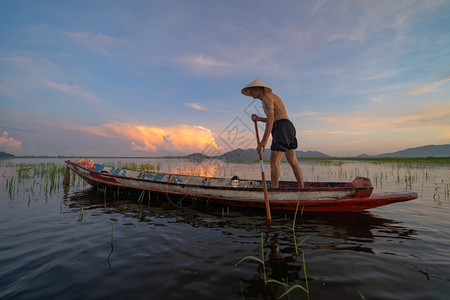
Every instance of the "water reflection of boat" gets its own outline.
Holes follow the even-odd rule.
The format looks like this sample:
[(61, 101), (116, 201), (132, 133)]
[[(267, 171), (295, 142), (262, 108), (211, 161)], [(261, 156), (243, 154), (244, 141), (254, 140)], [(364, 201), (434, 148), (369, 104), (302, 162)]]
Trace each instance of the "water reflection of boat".
[[(324, 280), (321, 274), (328, 274), (339, 271), (325, 271), (338, 262), (330, 263), (334, 257), (339, 257), (341, 262), (350, 262), (360, 259), (367, 253), (370, 260), (372, 255), (384, 250), (382, 239), (391, 246), (415, 238), (415, 230), (395, 220), (381, 217), (371, 212), (325, 213), (305, 212), (303, 216), (297, 215), (294, 234), (292, 227), (294, 213), (275, 212), (271, 228), (267, 226), (264, 211), (252, 213), (247, 210), (231, 209), (229, 214), (223, 215), (220, 206), (202, 206), (176, 208), (160, 197), (159, 201), (153, 198), (149, 206), (146, 200), (143, 204), (136, 201), (139, 195), (125, 193), (117, 200), (105, 203), (103, 193), (98, 193), (95, 188), (69, 194), (64, 206), (69, 208), (68, 212), (77, 216), (80, 210), (80, 205), (84, 207), (85, 218), (91, 222), (109, 224), (113, 219), (115, 231), (117, 227), (127, 231), (116, 245), (127, 244), (125, 248), (142, 247), (142, 241), (165, 239), (163, 245), (174, 248), (166, 251), (171, 253), (184, 248), (197, 251), (191, 258), (189, 251), (182, 251), (181, 257), (195, 261), (199, 269), (211, 267), (212, 257), (222, 259), (217, 271), (224, 265), (233, 266), (245, 256), (250, 255), (261, 258), (261, 231), (264, 231), (264, 258), (267, 277), (281, 282), (286, 281), (291, 286), (295, 284), (305, 285), (301, 253), (304, 249), (307, 264), (308, 280), (311, 286), (318, 286)], [(236, 292), (247, 298), (261, 298), (262, 293), (266, 299), (278, 299), (285, 291), (284, 287), (274, 283), (264, 284), (262, 265), (250, 260), (229, 271), (239, 275), (239, 279), (233, 279), (243, 286)], [(295, 250), (296, 244), (308, 237), (299, 249), (300, 256)], [(292, 294), (291, 299), (306, 295), (301, 290), (297, 290), (297, 294)], [(103, 252), (106, 261), (109, 253), (108, 249)], [(137, 233), (144, 236), (135, 240)], [(156, 248), (152, 242), (148, 248)], [(195, 232), (194, 238), (188, 238)], [(170, 265), (170, 256), (166, 262)], [(108, 235), (103, 240), (108, 240)], [(112, 258), (114, 263), (114, 252)]]
[[(292, 224), (294, 213), (275, 212), (272, 227), (268, 228), (264, 212), (255, 213), (244, 210), (231, 210), (226, 214), (221, 206), (176, 207), (168, 202), (166, 196), (143, 203), (135, 202), (139, 195), (132, 193), (129, 197), (126, 193), (120, 197), (121, 201), (105, 202), (103, 193), (98, 193), (93, 189), (73, 194), (69, 199), (68, 207), (73, 208), (73, 212), (79, 213), (81, 201), (85, 211), (101, 209), (101, 214), (119, 213), (127, 217), (158, 226), (164, 226), (164, 222), (159, 224), (160, 218), (170, 219), (172, 223), (188, 224), (196, 228), (231, 228), (257, 232), (264, 228), (269, 229), (276, 237), (266, 242), (277, 245), (269, 248), (281, 249), (283, 253), (295, 253), (295, 249), (292, 243)], [(361, 252), (374, 253), (371, 246), (376, 238), (386, 238), (397, 241), (414, 239), (416, 230), (404, 226), (401, 222), (381, 217), (369, 212), (344, 212), (337, 214), (324, 212), (305, 212), (302, 217), (297, 216), (295, 228), (299, 235), (299, 240), (309, 235), (307, 243), (308, 247), (335, 250), (347, 250)], [(109, 210), (102, 210), (107, 206)]]
[[(122, 169), (105, 166), (86, 159), (82, 159), (76, 162), (66, 161), (67, 167), (78, 175), (89, 184), (109, 187), (142, 190), (174, 196), (179, 196), (205, 202), (245, 207), (265, 207), (263, 189), (261, 180), (245, 180), (234, 177), (230, 179), (183, 175)], [(305, 182), (305, 189), (298, 189), (296, 182), (280, 182), (280, 189), (269, 188), (268, 191), (271, 210), (295, 210), (298, 206), (305, 211), (360, 211), (393, 203), (411, 200), (418, 197), (417, 193), (411, 192), (404, 192), (372, 194), (373, 186), (368, 178), (358, 177), (351, 182)]]

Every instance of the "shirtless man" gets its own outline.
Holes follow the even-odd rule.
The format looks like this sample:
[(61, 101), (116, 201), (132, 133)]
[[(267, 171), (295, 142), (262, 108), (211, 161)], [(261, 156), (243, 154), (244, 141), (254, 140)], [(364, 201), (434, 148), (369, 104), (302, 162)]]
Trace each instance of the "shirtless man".
[(255, 114), (252, 115), (252, 121), (261, 121), (266, 123), (265, 131), (262, 139), (257, 148), (258, 153), (264, 150), (270, 135), (272, 132), (272, 139), (270, 163), (271, 169), (271, 188), (279, 188), (280, 166), (280, 162), (284, 153), (294, 173), (299, 187), (304, 189), (303, 175), (296, 156), (295, 151), (297, 147), (296, 131), (294, 126), (288, 118), (286, 110), (282, 101), (277, 95), (273, 94), (271, 89), (257, 78), (245, 87), (241, 91), (242, 95), (250, 96), (261, 100), (263, 109), (267, 117), (260, 117)]

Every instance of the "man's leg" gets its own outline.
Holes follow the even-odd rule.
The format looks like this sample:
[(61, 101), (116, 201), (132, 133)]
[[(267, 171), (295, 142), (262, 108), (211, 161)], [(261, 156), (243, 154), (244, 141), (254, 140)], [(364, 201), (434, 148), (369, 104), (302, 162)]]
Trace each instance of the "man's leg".
[(278, 188), (279, 184), (280, 170), (280, 162), (284, 152), (271, 150), (270, 164), (271, 168), (271, 187), (274, 188)]
[(289, 164), (291, 165), (293, 171), (297, 181), (299, 189), (300, 188), (304, 188), (304, 184), (302, 171), (298, 163), (298, 160), (296, 156), (294, 148), (290, 150), (288, 150), (285, 154)]

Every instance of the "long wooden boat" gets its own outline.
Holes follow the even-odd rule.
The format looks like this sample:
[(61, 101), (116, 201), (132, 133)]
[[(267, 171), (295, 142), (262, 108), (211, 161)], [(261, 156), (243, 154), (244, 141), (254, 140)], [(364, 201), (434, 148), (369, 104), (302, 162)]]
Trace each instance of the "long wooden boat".
[[(74, 162), (66, 161), (67, 167), (88, 183), (94, 186), (97, 185), (127, 189), (144, 190), (169, 196), (182, 197), (205, 202), (245, 207), (265, 207), (262, 180), (246, 180), (235, 177), (231, 179), (206, 177), (131, 170), (110, 167), (99, 164), (87, 159), (82, 159)], [(305, 182), (305, 188), (299, 189), (296, 182), (280, 181), (279, 188), (268, 188), (270, 206), (271, 210), (295, 210), (298, 206), (305, 211), (361, 211), (393, 203), (411, 200), (418, 197), (417, 193), (411, 192), (379, 193), (372, 194), (373, 187), (369, 178), (358, 177), (351, 182)]]

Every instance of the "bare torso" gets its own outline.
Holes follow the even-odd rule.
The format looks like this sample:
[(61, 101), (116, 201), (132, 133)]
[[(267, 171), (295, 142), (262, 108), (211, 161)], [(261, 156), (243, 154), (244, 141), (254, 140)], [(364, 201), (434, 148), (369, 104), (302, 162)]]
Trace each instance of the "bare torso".
[(273, 115), (273, 122), (275, 122), (281, 119), (288, 119), (288, 117), (287, 112), (283, 103), (279, 97), (275, 94), (271, 93), (267, 94), (266, 93), (264, 98), (263, 96), (262, 102), (263, 108), (266, 114), (266, 116)]
[(264, 149), (267, 143), (271, 133), (274, 123), (275, 122), (282, 119), (288, 119), (287, 112), (283, 103), (281, 99), (276, 95), (270, 92), (265, 92), (263, 88), (251, 88), (250, 93), (253, 98), (257, 98), (261, 100), (263, 109), (265, 114), (266, 114), (266, 118), (263, 118), (256, 115), (252, 115), (252, 119), (254, 122), (261, 121), (266, 123), (266, 125), (263, 137), (257, 148), (258, 152)]

